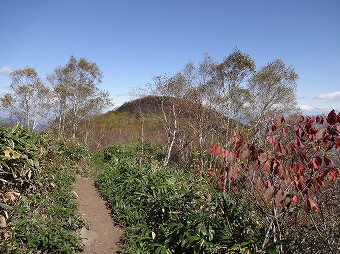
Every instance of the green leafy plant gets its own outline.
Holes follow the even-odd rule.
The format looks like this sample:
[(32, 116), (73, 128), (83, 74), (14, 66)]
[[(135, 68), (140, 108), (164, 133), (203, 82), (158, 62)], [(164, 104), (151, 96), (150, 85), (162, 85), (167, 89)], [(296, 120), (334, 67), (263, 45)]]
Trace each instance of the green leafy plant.
[(223, 250), (234, 249), (236, 253), (240, 251), (252, 250), (262, 236), (261, 228), (256, 225), (253, 214), (244, 211), (243, 204), (212, 188), (207, 179), (194, 174), (189, 174), (186, 170), (176, 167), (162, 167), (162, 157), (152, 154), (152, 150), (144, 150), (143, 158), (148, 158), (141, 162), (140, 158), (141, 154), (140, 146), (136, 144), (109, 146), (95, 156), (98, 163), (98, 158), (102, 158), (101, 169), (97, 179), (97, 184), (103, 196), (107, 201), (113, 212), (116, 220), (125, 227), (125, 238), (124, 247), (120, 252), (125, 253), (218, 253)]
[(1, 180), (0, 185), (0, 215), (5, 221), (5, 227), (0, 228), (0, 253), (37, 253), (41, 252), (56, 253), (75, 253), (82, 248), (82, 243), (76, 232), (85, 224), (77, 213), (77, 206), (71, 191), (75, 172), (81, 161), (82, 154), (86, 157), (86, 151), (82, 145), (76, 142), (62, 139), (57, 139), (50, 133), (36, 133), (30, 132), (25, 128), (17, 126), (8, 129), (4, 128), (0, 129)]
[(32, 140), (36, 139), (36, 134), (28, 132), (25, 128), (19, 127), (19, 125), (15, 125), (15, 126), (9, 129), (4, 128), (0, 127), (0, 175), (3, 184), (6, 180), (25, 181), (29, 181), (33, 177), (39, 174), (39, 162), (40, 154), (37, 148)]

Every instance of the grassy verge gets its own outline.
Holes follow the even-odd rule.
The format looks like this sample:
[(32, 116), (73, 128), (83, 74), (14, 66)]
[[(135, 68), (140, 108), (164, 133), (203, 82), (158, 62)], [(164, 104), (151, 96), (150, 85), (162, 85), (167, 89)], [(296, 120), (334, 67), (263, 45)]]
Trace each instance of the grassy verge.
[(69, 172), (63, 171), (58, 174), (52, 179), (46, 180), (41, 179), (40, 183), (46, 186), (48, 184), (54, 186), (50, 189), (37, 193), (33, 193), (27, 192), (23, 193), (15, 206), (14, 205), (9, 214), (7, 229), (7, 234), (0, 246), (0, 252), (7, 253), (37, 253), (38, 251), (52, 253), (74, 253), (82, 247), (81, 241), (75, 233), (84, 223), (81, 218), (77, 215), (76, 210), (77, 206), (74, 199), (71, 195), (71, 189), (73, 181), (73, 175)]
[[(76, 232), (83, 226), (84, 222), (77, 213), (77, 205), (71, 191), (74, 179), (74, 175), (82, 158), (86, 152), (83, 147), (75, 142), (64, 140), (57, 140), (47, 134), (30, 133), (22, 128), (16, 127), (9, 130), (1, 129), (1, 148), (4, 155), (1, 170), (1, 180), (0, 184), (1, 192), (0, 201), (2, 205), (0, 209), (0, 215), (5, 222), (0, 229), (0, 253), (75, 253), (82, 248), (82, 243)], [(11, 155), (7, 153), (10, 149)]]

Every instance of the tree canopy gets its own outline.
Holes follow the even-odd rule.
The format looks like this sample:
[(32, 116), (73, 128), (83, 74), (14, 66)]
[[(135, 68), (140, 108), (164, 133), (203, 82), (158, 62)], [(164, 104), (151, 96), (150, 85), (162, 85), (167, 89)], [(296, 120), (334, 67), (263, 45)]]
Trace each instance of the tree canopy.
[(47, 76), (45, 85), (33, 67), (28, 67), (11, 72), (11, 83), (9, 92), (3, 94), (0, 98), (1, 104), (10, 119), (17, 121), (33, 130), (39, 124), (45, 125), (48, 124), (49, 128), (57, 130), (59, 134), (65, 134), (69, 136), (76, 137), (78, 127), (81, 122), (87, 120), (92, 116), (99, 113), (105, 108), (112, 105), (108, 92), (99, 89), (103, 75), (96, 63), (91, 62), (84, 58), (77, 59), (72, 55), (68, 62), (63, 66), (57, 67), (52, 73)]
[(48, 75), (47, 79), (52, 88), (52, 94), (55, 99), (52, 105), (54, 109), (55, 119), (57, 123), (58, 132), (61, 134), (67, 130), (75, 138), (79, 123), (100, 112), (105, 107), (112, 105), (107, 92), (99, 89), (98, 86), (102, 81), (102, 73), (96, 64), (91, 62), (84, 58), (76, 59), (75, 57), (71, 56), (67, 64), (61, 67), (57, 67), (52, 74)]
[(10, 118), (21, 123), (21, 124), (26, 125), (28, 129), (32, 130), (36, 128), (39, 123), (43, 124), (47, 113), (48, 107), (49, 89), (42, 82), (34, 68), (26, 67), (25, 68), (14, 71), (11, 74), (12, 81), (10, 85), (10, 92), (3, 94), (0, 100), (1, 104), (10, 116)]

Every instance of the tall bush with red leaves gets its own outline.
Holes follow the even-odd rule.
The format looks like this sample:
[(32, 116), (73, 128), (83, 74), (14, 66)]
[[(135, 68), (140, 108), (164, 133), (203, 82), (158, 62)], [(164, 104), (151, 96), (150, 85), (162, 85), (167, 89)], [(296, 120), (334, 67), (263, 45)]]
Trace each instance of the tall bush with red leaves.
[[(271, 242), (277, 243), (278, 253), (283, 252), (282, 240), (286, 239), (292, 222), (292, 214), (299, 215), (303, 207), (306, 217), (311, 219), (320, 236), (324, 237), (313, 219), (312, 214), (322, 212), (324, 216), (327, 211), (321, 211), (322, 201), (326, 191), (336, 183), (340, 172), (339, 154), (340, 150), (340, 114), (332, 110), (327, 117), (320, 116), (314, 117), (302, 117), (296, 122), (287, 121), (285, 117), (268, 119), (265, 142), (255, 142), (247, 139), (240, 131), (234, 130), (228, 147), (211, 146), (209, 150), (216, 167), (210, 171), (210, 180), (215, 183), (217, 188), (225, 192), (241, 191), (249, 200), (252, 208), (257, 210), (262, 215), (266, 225), (266, 238), (263, 242), (263, 248)], [(327, 245), (332, 252), (331, 241)]]

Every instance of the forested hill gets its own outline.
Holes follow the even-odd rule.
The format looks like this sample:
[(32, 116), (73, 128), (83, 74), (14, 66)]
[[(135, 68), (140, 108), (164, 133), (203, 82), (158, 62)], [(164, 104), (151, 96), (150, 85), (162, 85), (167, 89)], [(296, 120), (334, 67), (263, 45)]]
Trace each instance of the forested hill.
[(179, 117), (193, 118), (197, 117), (198, 113), (203, 110), (207, 112), (217, 118), (224, 117), (215, 110), (212, 110), (198, 102), (196, 102), (182, 98), (173, 97), (169, 96), (151, 96), (151, 95), (132, 100), (125, 103), (114, 111), (121, 112), (127, 112), (137, 114), (137, 115), (142, 113), (147, 114), (163, 114), (163, 111), (175, 110), (178, 114)]
[(215, 138), (224, 134), (222, 122), (231, 124), (232, 123), (216, 111), (205, 107), (201, 104), (187, 100), (173, 97), (161, 96), (145, 96), (125, 103), (114, 111), (110, 111), (104, 114), (96, 116), (79, 126), (79, 137), (87, 137), (83, 140), (88, 143), (91, 148), (94, 149), (112, 144), (125, 143), (142, 139), (147, 142), (158, 143), (167, 143), (171, 135), (174, 139), (174, 149), (185, 146), (190, 146), (197, 142), (198, 135), (202, 137), (209, 131)]

